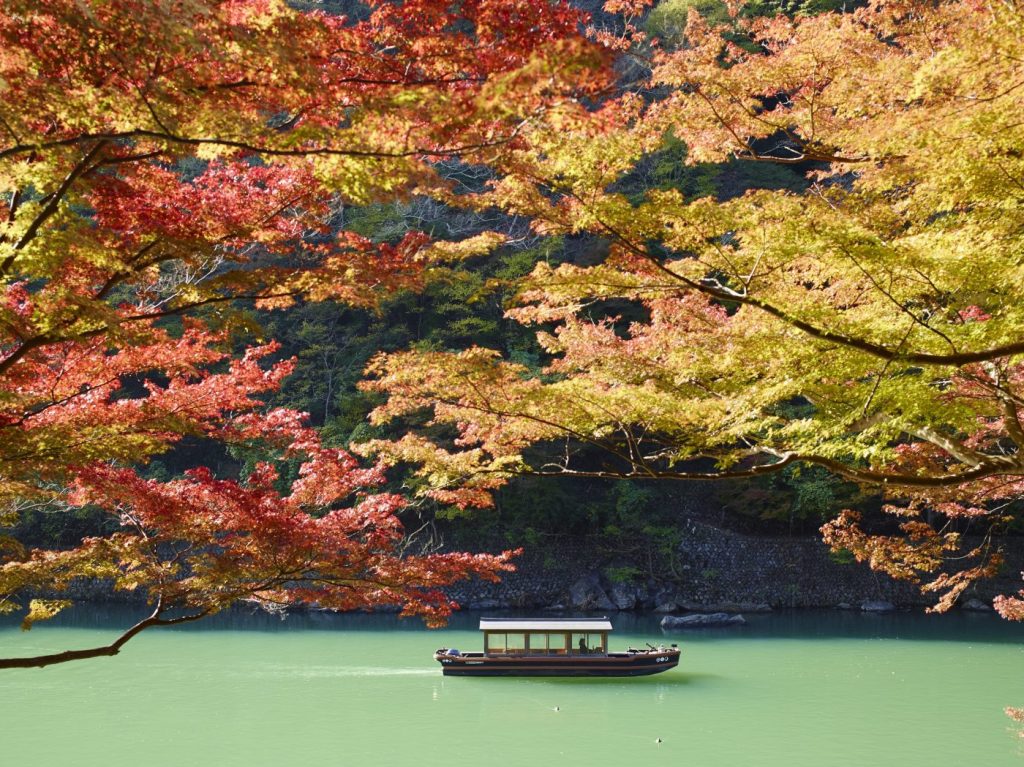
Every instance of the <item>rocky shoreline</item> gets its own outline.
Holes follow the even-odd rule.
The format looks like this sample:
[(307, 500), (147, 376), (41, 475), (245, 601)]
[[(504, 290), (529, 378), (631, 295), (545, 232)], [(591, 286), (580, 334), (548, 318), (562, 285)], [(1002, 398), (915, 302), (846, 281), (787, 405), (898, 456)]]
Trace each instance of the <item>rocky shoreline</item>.
[[(672, 614), (699, 613), (752, 613), (787, 608), (825, 608), (879, 612), (903, 609), (922, 609), (935, 603), (934, 597), (922, 594), (916, 585), (873, 572), (865, 565), (836, 558), (820, 539), (748, 536), (700, 522), (685, 521), (672, 572), (656, 572), (638, 578), (630, 564), (587, 548), (579, 541), (567, 540), (542, 554), (528, 551), (516, 560), (517, 570), (505, 576), (500, 584), (472, 581), (450, 588), (451, 597), (466, 609), (480, 610), (525, 609), (545, 611), (630, 611)], [(1024, 547), (1018, 539), (1009, 544), (1004, 577), (980, 583), (962, 597), (958, 607), (971, 610), (990, 610), (993, 597), (1020, 589), (1020, 573), (1024, 568)]]
[[(924, 609), (936, 601), (913, 585), (871, 571), (866, 565), (836, 559), (818, 538), (748, 536), (689, 519), (683, 523), (681, 542), (673, 558), (672, 572), (655, 571), (640, 575), (635, 563), (601, 552), (585, 541), (567, 538), (542, 550), (528, 550), (516, 560), (516, 571), (505, 575), (499, 584), (475, 579), (448, 588), (448, 595), (465, 610), (512, 610), (538, 612), (622, 612), (655, 613), (667, 616), (720, 614), (731, 616), (785, 609), (830, 609), (881, 612)], [(978, 584), (958, 602), (958, 610), (990, 611), (994, 595), (1017, 592), (1024, 563), (1024, 541), (1012, 540), (1007, 547), (1007, 564), (1000, 578)], [(108, 582), (80, 581), (60, 596), (78, 601), (137, 603), (143, 599), (141, 594), (111, 592)], [(504, 547), (495, 544), (489, 550), (498, 552)]]

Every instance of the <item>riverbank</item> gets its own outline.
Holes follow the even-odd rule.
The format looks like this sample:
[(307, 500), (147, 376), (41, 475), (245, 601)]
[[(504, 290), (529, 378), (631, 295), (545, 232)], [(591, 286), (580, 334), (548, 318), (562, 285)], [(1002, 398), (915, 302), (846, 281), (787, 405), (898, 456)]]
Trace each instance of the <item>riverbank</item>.
[[(451, 596), (467, 609), (508, 609), (688, 612), (756, 612), (783, 608), (896, 609), (922, 609), (934, 603), (934, 595), (923, 595), (917, 586), (871, 571), (869, 566), (832, 554), (820, 538), (750, 536), (689, 519), (680, 526), (680, 541), (667, 563), (665, 556), (641, 563), (571, 539), (548, 542), (542, 547), (528, 549), (516, 560), (517, 570), (497, 584), (473, 580), (450, 589)], [(961, 598), (959, 607), (990, 611), (993, 596), (1018, 590), (1024, 562), (1024, 542), (1015, 539), (1006, 543), (1007, 563), (1000, 578), (979, 583)]]
[[(776, 537), (747, 535), (692, 519), (681, 522), (672, 552), (622, 554), (582, 538), (564, 537), (526, 547), (516, 561), (516, 572), (506, 574), (498, 584), (474, 579), (448, 588), (449, 596), (466, 610), (589, 611), (675, 614), (693, 612), (757, 613), (783, 609), (922, 610), (936, 602), (934, 596), (922, 594), (916, 585), (871, 571), (867, 565), (833, 555), (819, 537)], [(974, 585), (961, 599), (957, 608), (990, 612), (994, 596), (1019, 591), (1024, 564), (1024, 539), (1011, 539), (1005, 542), (1006, 564), (999, 578)], [(141, 600), (142, 594), (112, 592), (104, 581), (81, 581), (61, 596), (78, 601), (133, 603)], [(504, 541), (480, 547), (496, 553), (510, 546)]]

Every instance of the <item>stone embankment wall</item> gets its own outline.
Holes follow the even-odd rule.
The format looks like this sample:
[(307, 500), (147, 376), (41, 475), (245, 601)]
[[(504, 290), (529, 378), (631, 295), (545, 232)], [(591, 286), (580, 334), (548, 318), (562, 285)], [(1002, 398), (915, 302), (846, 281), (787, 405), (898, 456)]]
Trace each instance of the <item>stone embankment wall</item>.
[[(544, 555), (527, 550), (517, 561), (517, 572), (506, 575), (500, 585), (476, 581), (454, 587), (450, 594), (468, 609), (501, 609), (516, 608), (568, 610), (752, 611), (758, 609), (860, 607), (866, 603), (890, 604), (898, 608), (921, 607), (934, 602), (912, 585), (872, 571), (864, 564), (839, 562), (819, 539), (755, 537), (740, 534), (695, 521), (682, 522), (682, 539), (670, 572), (659, 572), (631, 579), (621, 578), (631, 563), (590, 550), (581, 542), (568, 540), (550, 545)], [(1018, 590), (1024, 562), (1024, 545), (1012, 540), (1004, 579), (981, 584), (963, 597), (990, 604), (994, 595)]]
[[(819, 538), (767, 537), (745, 535), (693, 520), (680, 522), (681, 542), (669, 567), (649, 569), (648, 564), (602, 553), (591, 541), (569, 538), (527, 550), (516, 561), (517, 571), (504, 576), (500, 584), (474, 580), (454, 586), (447, 591), (463, 608), (486, 610), (513, 609), (579, 611), (741, 612), (785, 608), (860, 608), (866, 604), (876, 607), (921, 608), (935, 602), (913, 585), (871, 571), (865, 564), (837, 562)], [(1007, 542), (1007, 563), (1001, 578), (980, 583), (961, 598), (978, 608), (989, 605), (996, 594), (1017, 592), (1024, 564), (1024, 540), (1016, 539)], [(61, 596), (83, 601), (140, 602), (142, 594), (111, 591), (107, 581), (82, 580), (68, 592), (57, 595), (41, 593), (36, 596)]]

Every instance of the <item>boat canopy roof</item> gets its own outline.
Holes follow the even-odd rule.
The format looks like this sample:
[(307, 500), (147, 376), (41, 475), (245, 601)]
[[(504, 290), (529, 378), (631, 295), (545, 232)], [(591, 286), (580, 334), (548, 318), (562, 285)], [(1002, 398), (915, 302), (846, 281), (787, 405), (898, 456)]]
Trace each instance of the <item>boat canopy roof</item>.
[(512, 619), (480, 618), (480, 631), (533, 632), (537, 633), (550, 632), (606, 632), (612, 630), (611, 622), (605, 617), (598, 618), (552, 619), (542, 618)]

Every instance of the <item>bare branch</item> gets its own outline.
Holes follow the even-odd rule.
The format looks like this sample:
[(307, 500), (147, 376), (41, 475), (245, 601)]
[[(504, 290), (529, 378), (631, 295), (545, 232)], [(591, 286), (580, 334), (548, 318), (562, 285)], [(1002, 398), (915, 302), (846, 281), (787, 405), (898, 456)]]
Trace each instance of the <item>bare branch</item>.
[(79, 660), (117, 655), (124, 644), (141, 632), (149, 628), (160, 626), (170, 626), (198, 620), (206, 616), (208, 611), (191, 614), (170, 619), (164, 619), (160, 617), (164, 609), (159, 601), (157, 606), (151, 615), (135, 624), (123, 633), (113, 642), (108, 645), (79, 650), (70, 650), (58, 653), (21, 658), (0, 658), (0, 669), (23, 668), (39, 668)]

